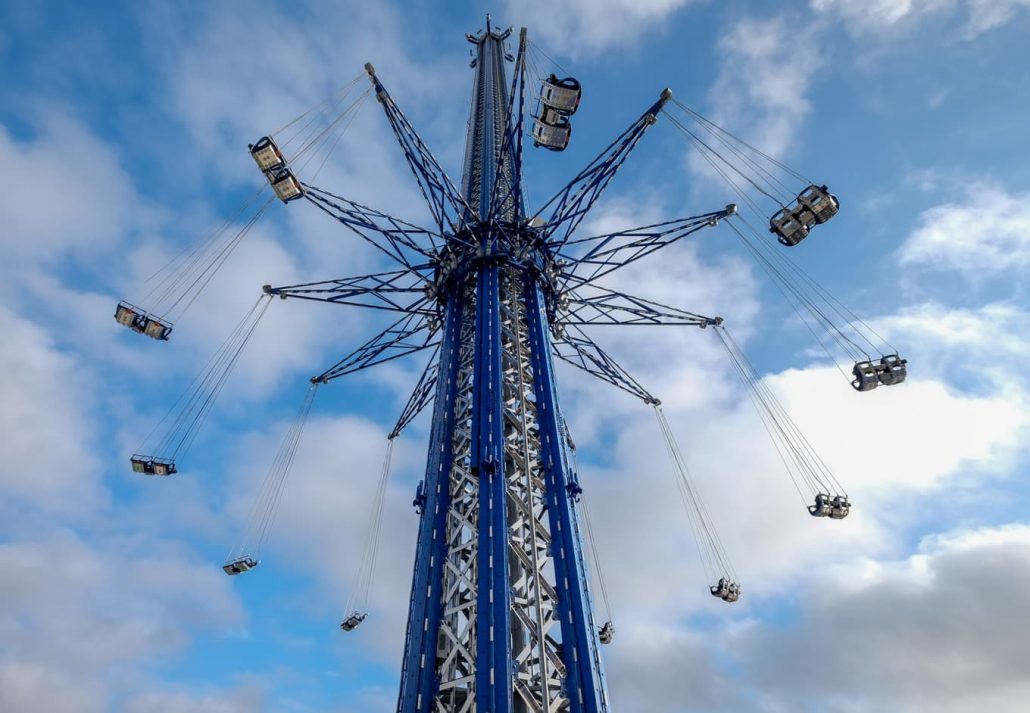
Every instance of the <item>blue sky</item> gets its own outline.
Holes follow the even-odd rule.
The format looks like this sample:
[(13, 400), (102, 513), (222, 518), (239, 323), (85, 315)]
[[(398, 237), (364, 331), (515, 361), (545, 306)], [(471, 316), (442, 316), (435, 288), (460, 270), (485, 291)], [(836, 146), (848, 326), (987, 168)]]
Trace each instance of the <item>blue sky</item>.
[[(662, 400), (743, 582), (745, 597), (732, 609), (708, 596), (652, 416), (642, 404), (570, 372), (559, 373), (611, 596), (617, 639), (605, 652), (613, 703), (625, 711), (918, 711), (1023, 710), (1030, 688), (1025, 646), (1030, 582), (1030, 526), (1021, 505), (1027, 495), (1030, 226), (1028, 3), (1023, 0), (816, 0), (778, 3), (600, 0), (508, 2), (497, 3), (140, 3), (8, 3), (0, 9), (0, 162), (7, 178), (0, 194), (0, 427), (0, 709), (13, 712), (384, 711), (395, 694), (416, 522), (409, 503), (424, 460), (426, 420), (416, 421), (399, 442), (386, 507), (383, 548), (369, 620), (350, 636), (335, 628), (345, 605), (388, 432), (423, 364), (418, 357), (335, 383), (320, 392), (261, 568), (231, 580), (219, 568), (306, 386), (305, 382), (378, 328), (381, 318), (343, 307), (276, 300), (175, 479), (144, 479), (129, 472), (127, 457), (265, 285), (373, 272), (380, 259), (308, 205), (273, 205), (164, 345), (133, 335), (110, 319), (117, 299), (140, 294), (144, 275), (226, 218), (260, 180), (245, 145), (325, 98), (370, 62), (455, 180), (459, 177), (471, 77), (465, 39), (491, 11), (497, 24), (528, 25), (531, 39), (585, 85), (572, 145), (564, 154), (528, 151), (529, 197), (539, 203), (669, 87), (683, 101), (833, 187), (842, 211), (791, 255), (901, 349), (912, 360), (906, 385), (856, 395), (821, 357), (780, 296), (724, 228), (703, 232), (619, 278), (636, 292), (701, 313), (723, 315), (767, 380), (852, 494), (855, 513), (841, 524), (815, 521), (802, 512), (756, 418), (711, 333), (669, 330), (597, 333), (597, 337)], [(734, 200), (727, 188), (699, 169), (679, 134), (660, 120), (618, 177), (584, 231), (705, 212)], [(418, 223), (428, 218), (377, 104), (365, 104), (317, 184)]]

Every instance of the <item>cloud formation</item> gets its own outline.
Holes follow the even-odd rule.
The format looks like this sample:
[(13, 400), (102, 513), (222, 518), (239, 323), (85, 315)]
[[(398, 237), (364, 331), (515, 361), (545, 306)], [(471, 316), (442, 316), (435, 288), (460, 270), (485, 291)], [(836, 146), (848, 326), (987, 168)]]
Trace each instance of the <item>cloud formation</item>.
[(1027, 194), (1011, 193), (998, 184), (979, 183), (970, 187), (964, 200), (946, 203), (931, 207), (921, 213), (918, 227), (901, 246), (898, 257), (902, 263), (956, 271), (973, 280), (1010, 270), (1026, 270), (1030, 265), (1030, 199)]
[(678, 10), (692, 4), (696, 0), (577, 0), (556, 4), (542, 0), (506, 0), (506, 14), (513, 23), (531, 26), (548, 47), (560, 48), (562, 52), (592, 54), (611, 46), (631, 44), (646, 32), (658, 31), (663, 21)]
[(971, 39), (985, 32), (1003, 25), (1013, 19), (1020, 11), (1030, 7), (1028, 0), (871, 0), (864, 2), (850, 2), (846, 0), (811, 0), (811, 8), (824, 15), (840, 19), (852, 34), (867, 37), (885, 33), (889, 35), (902, 35), (911, 32), (928, 19), (937, 19), (958, 13), (965, 17), (959, 34), (966, 39)]

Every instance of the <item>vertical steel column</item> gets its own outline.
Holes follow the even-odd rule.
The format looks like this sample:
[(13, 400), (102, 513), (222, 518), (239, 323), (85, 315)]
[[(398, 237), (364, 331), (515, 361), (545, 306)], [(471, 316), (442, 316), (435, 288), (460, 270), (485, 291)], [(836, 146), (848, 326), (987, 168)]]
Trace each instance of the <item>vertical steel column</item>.
[(564, 436), (550, 349), (550, 339), (546, 309), (542, 293), (538, 285), (530, 283), (527, 287), (528, 323), (532, 349), (537, 413), (545, 475), (547, 507), (550, 520), (554, 574), (562, 636), (562, 652), (567, 671), (566, 682), (572, 712), (592, 713), (609, 710), (608, 698), (589, 589), (589, 580), (583, 554), (583, 544), (574, 502), (569, 491), (572, 470)]
[(467, 385), (461, 383), (460, 376), (464, 300), (459, 296), (452, 296), (446, 307), (432, 425), (429, 446), (425, 482), (426, 501), (420, 521), (401, 676), (398, 711), (409, 713), (426, 710), (439, 685), (435, 658), (436, 642), (440, 630), (442, 589), (447, 514), (451, 505), (450, 486), (453, 459), (456, 449), (460, 455), (462, 450), (460, 442), (454, 443), (457, 416), (461, 410), (457, 406), (458, 392), (467, 390)]
[[(476, 364), (473, 441), (478, 461), (474, 467), (479, 476), (479, 544), (477, 613), (476, 708), (480, 712), (505, 713), (512, 710), (512, 667), (510, 633), (511, 590), (508, 575), (506, 479), (504, 457), (503, 382), (500, 311), (501, 296), (500, 268), (487, 262), (478, 262)], [(488, 23), (487, 30), (477, 41), (477, 113), (470, 165), (478, 173), (467, 180), (467, 201), (477, 207), (483, 219), (489, 212), (499, 151), (506, 122), (506, 96), (503, 62), (503, 35), (492, 31)], [(489, 255), (496, 249), (497, 238), (490, 226), (480, 225), (479, 255)]]

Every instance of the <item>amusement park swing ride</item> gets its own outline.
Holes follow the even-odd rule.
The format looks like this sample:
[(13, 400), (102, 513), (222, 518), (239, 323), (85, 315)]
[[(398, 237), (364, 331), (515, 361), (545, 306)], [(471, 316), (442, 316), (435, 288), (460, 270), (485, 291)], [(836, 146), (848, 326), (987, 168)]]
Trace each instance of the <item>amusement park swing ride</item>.
[[(264, 482), (239, 541), (222, 567), (231, 576), (256, 569), (318, 389), (342, 377), (420, 352), (429, 359), (388, 439), (357, 576), (341, 628), (351, 632), (364, 621), (375, 568), (394, 441), (420, 412), (433, 406), (426, 471), (413, 500), (419, 523), (397, 711), (610, 711), (600, 651), (615, 635), (610, 617), (600, 624), (591, 601), (584, 534), (597, 568), (597, 556), (576, 464), (576, 450), (561, 411), (553, 368), (562, 361), (636, 397), (653, 409), (672, 462), (687, 517), (715, 597), (731, 604), (741, 597), (741, 586), (658, 400), (592, 338), (591, 325), (645, 325), (701, 328), (714, 333), (755, 407), (791, 480), (808, 499), (808, 515), (829, 520), (845, 519), (852, 508), (847, 493), (743, 352), (720, 317), (706, 316), (606, 287), (603, 277), (696, 233), (725, 226), (781, 293), (832, 361), (851, 364), (845, 379), (859, 393), (902, 383), (907, 360), (786, 254), (835, 217), (841, 205), (830, 190), (679, 102), (667, 88), (583, 169), (541, 206), (527, 204), (524, 146), (559, 152), (567, 148), (582, 94), (580, 82), (550, 70), (554, 63), (521, 30), (514, 55), (509, 49), (510, 30), (495, 30), (488, 19), (485, 31), (467, 37), (474, 47), (472, 95), (461, 186), (450, 179), (370, 64), (334, 96), (248, 147), (263, 177), (261, 186), (222, 227), (178, 256), (149, 281), (140, 301), (118, 303), (114, 317), (122, 326), (161, 342), (276, 198), (292, 210), (315, 208), (375, 248), (391, 266), (382, 272), (287, 286), (268, 286), (131, 459), (133, 472), (172, 477), (274, 297), (320, 301), (390, 312), (397, 320), (313, 378)], [(739, 202), (699, 214), (600, 235), (581, 235), (578, 228), (637, 145), (660, 120), (669, 124), (726, 184)], [(305, 181), (307, 166), (326, 161), (360, 108), (375, 95), (433, 217), (429, 228), (407, 222)], [(598, 581), (609, 612), (603, 576)]]

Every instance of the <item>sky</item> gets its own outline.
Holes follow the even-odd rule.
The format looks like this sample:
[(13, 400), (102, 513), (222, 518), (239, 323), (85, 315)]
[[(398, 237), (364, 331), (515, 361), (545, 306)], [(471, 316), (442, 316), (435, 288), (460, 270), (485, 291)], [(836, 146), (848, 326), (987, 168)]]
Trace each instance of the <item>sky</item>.
[[(527, 151), (528, 200), (541, 203), (669, 87), (678, 99), (833, 188), (842, 212), (791, 253), (798, 263), (902, 350), (911, 370), (906, 384), (860, 395), (849, 388), (725, 227), (705, 230), (610, 282), (697, 313), (723, 316), (757, 368), (852, 495), (852, 516), (833, 523), (806, 515), (711, 329), (641, 328), (600, 330), (595, 337), (661, 400), (744, 586), (742, 600), (731, 607), (709, 596), (652, 412), (634, 399), (568, 369), (558, 373), (611, 602), (616, 641), (602, 651), (616, 711), (876, 713), (1023, 711), (1030, 692), (1030, 525), (1022, 508), (1030, 453), (1030, 284), (1030, 62), (1027, 0), (797, 0), (779, 3), (670, 0), (318, 3), (5, 3), (0, 6), (0, 163), (7, 179), (0, 200), (0, 705), (4, 713), (377, 712), (394, 706), (417, 522), (410, 504), (425, 458), (428, 422), (424, 414), (398, 441), (385, 506), (383, 540), (368, 620), (353, 634), (339, 631), (390, 429), (425, 362), (418, 356), (331, 383), (317, 399), (259, 569), (230, 579), (220, 569), (311, 377), (381, 327), (381, 317), (343, 306), (274, 300), (176, 477), (155, 480), (130, 473), (127, 459), (266, 284), (288, 284), (382, 269), (380, 257), (308, 204), (272, 205), (164, 344), (134, 335), (111, 319), (117, 299), (139, 295), (151, 270), (219, 225), (261, 180), (245, 147), (352, 80), (368, 60), (454, 180), (459, 178), (471, 79), (465, 33), (480, 30), (489, 11), (497, 25), (528, 26), (531, 40), (585, 86), (567, 152)], [(583, 231), (644, 223), (721, 208), (734, 196), (700, 167), (680, 135), (660, 119), (613, 183)], [(429, 218), (378, 105), (367, 101), (319, 177), (317, 185), (424, 225)]]

